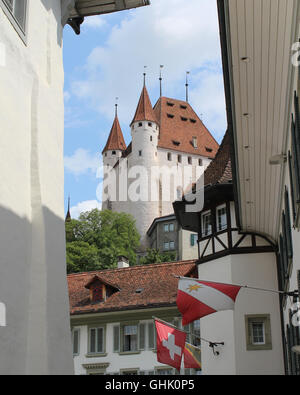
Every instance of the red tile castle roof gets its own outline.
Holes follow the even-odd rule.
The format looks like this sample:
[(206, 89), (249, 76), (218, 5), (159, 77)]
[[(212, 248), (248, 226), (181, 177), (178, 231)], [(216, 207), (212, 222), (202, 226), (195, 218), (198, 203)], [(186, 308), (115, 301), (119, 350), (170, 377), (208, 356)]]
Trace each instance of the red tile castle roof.
[[(113, 311), (140, 309), (155, 307), (160, 307), (175, 306), (176, 302), (178, 283), (178, 279), (173, 276), (177, 276), (196, 277), (197, 271), (195, 261), (183, 261), (178, 262), (138, 266), (120, 269), (115, 269), (68, 275), (68, 279), (70, 306), (71, 315)], [(96, 276), (105, 283), (109, 284), (119, 291), (112, 294), (106, 301), (98, 303), (91, 303), (89, 290), (85, 288), (95, 277)]]
[[(192, 108), (189, 103), (182, 101), (164, 97), (161, 97), (156, 104), (154, 108), (154, 111), (160, 126), (160, 137), (158, 145), (161, 148), (179, 151), (196, 155), (200, 155), (205, 157), (214, 158), (218, 150), (219, 145)], [(194, 136), (197, 138), (197, 148), (194, 148), (193, 141)]]
[(110, 150), (119, 150), (123, 151), (126, 150), (126, 145), (120, 125), (119, 121), (117, 116), (116, 116), (113, 123), (110, 134), (105, 147), (102, 152), (102, 154), (107, 151)]

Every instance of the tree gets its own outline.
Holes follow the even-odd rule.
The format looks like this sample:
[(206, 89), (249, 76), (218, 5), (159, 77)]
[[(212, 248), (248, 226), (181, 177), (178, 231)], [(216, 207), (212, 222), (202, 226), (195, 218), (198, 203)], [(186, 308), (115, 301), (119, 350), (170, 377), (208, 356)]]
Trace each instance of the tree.
[(176, 260), (176, 252), (172, 252), (160, 253), (159, 250), (155, 249), (148, 249), (147, 251), (147, 255), (144, 257), (140, 259), (140, 264), (144, 265), (149, 264), (167, 262), (172, 262)]
[[(107, 210), (102, 211), (95, 209), (89, 212), (82, 213), (78, 220), (73, 220), (66, 224), (67, 254), (67, 258), (69, 262), (69, 268), (75, 267), (79, 264), (90, 268), (89, 270), (96, 270), (100, 268), (114, 268), (117, 264), (117, 256), (122, 255), (128, 257), (130, 264), (135, 266), (136, 262), (136, 251), (139, 245), (140, 237), (137, 231), (133, 217), (127, 214), (114, 212)], [(76, 263), (74, 257), (74, 249), (77, 242), (83, 242), (90, 246), (93, 246), (97, 251), (97, 261), (93, 259), (92, 250), (88, 250), (86, 245), (77, 245), (76, 255)], [(81, 251), (86, 258), (91, 260), (88, 264), (84, 265), (84, 259), (78, 259)], [(73, 245), (68, 249), (69, 243)]]
[(99, 260), (98, 253), (98, 249), (94, 246), (82, 241), (75, 241), (67, 243), (66, 249), (67, 269), (67, 273), (75, 273), (88, 271), (99, 270), (102, 268)]

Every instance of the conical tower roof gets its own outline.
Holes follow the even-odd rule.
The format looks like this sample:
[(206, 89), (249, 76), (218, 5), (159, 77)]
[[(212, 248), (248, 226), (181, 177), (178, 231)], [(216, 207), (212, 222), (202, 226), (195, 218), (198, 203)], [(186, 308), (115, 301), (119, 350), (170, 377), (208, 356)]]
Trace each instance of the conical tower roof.
[(127, 149), (126, 145), (117, 115), (116, 115), (112, 126), (111, 131), (104, 149), (102, 152), (102, 154), (109, 150), (119, 150), (123, 151)]
[(145, 121), (156, 122), (157, 124), (157, 119), (154, 112), (149, 96), (146, 86), (144, 85), (136, 111), (134, 118), (131, 124), (131, 126), (134, 122)]

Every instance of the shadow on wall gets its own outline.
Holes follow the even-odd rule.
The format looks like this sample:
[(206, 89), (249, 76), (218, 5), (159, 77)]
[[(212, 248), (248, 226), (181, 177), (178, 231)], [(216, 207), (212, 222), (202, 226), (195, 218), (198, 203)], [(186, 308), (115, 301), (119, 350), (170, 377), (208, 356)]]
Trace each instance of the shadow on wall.
[(57, 42), (60, 47), (62, 47), (62, 40), (63, 28), (61, 24), (61, 0), (41, 0), (42, 5), (43, 5), (48, 12), (50, 12), (52, 10), (54, 15), (57, 16)]
[[(6, 305), (6, 327), (0, 327), (0, 375), (13, 374), (73, 374), (73, 363), (71, 351), (71, 344), (65, 258), (65, 244), (64, 221), (55, 215), (48, 209), (43, 207), (42, 212), (43, 222), (31, 224), (27, 219), (21, 218), (5, 208), (0, 207), (0, 301)], [(37, 245), (35, 236), (35, 232), (41, 232), (43, 238), (42, 242)]]

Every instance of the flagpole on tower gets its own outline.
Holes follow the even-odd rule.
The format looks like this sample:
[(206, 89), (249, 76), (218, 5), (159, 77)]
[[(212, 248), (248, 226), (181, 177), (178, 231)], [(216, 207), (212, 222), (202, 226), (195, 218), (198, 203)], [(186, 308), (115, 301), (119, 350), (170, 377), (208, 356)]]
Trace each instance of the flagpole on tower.
[(190, 73), (188, 70), (186, 73), (186, 102), (190, 101), (189, 100), (189, 90), (188, 92), (189, 87), (188, 76)]
[(160, 65), (160, 79), (159, 77), (160, 85), (160, 97), (162, 97), (162, 70), (164, 66), (162, 65)]

